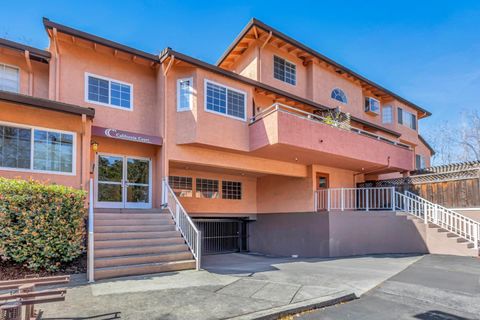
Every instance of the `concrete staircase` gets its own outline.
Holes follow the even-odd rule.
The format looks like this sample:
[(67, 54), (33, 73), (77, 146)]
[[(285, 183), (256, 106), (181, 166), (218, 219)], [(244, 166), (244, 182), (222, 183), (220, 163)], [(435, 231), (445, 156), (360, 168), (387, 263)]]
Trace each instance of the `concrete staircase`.
[(175, 222), (168, 210), (156, 209), (140, 209), (136, 210), (130, 209), (95, 209), (94, 230), (94, 270), (95, 280), (125, 276), (156, 273), (189, 269), (195, 269), (196, 263), (180, 232), (176, 230)]
[(397, 215), (406, 217), (406, 219), (413, 221), (417, 227), (418, 230), (422, 230), (421, 234), (423, 235), (425, 243), (428, 249), (428, 253), (435, 254), (442, 254), (463, 256), (480, 257), (480, 250), (474, 248), (474, 244), (459, 236), (433, 223), (425, 224), (423, 220), (417, 217), (401, 212), (397, 212)]

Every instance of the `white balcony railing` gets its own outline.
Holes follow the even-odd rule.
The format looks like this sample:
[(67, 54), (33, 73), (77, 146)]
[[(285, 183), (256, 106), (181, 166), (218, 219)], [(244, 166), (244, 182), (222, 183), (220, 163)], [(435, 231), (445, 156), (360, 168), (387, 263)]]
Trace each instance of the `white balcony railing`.
[(315, 206), (317, 210), (324, 210), (328, 211), (337, 210), (343, 211), (348, 210), (360, 210), (364, 211), (379, 210), (395, 210), (394, 195), (395, 191), (393, 187), (381, 187), (377, 188), (334, 188), (319, 190), (315, 191)]
[(286, 113), (306, 119), (317, 122), (321, 124), (326, 125), (351, 132), (393, 145), (401, 147), (406, 149), (411, 150), (410, 146), (406, 144), (380, 136), (375, 134), (352, 126), (347, 122), (343, 121), (339, 121), (304, 111), (303, 110), (279, 103), (274, 103), (274, 104), (252, 117), (250, 119), (250, 125), (264, 118), (273, 113), (278, 112)]

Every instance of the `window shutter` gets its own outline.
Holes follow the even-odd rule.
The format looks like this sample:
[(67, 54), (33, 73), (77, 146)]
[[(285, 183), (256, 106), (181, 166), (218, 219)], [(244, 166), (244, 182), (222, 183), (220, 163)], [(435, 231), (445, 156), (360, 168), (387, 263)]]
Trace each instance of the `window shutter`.
[(417, 128), (417, 122), (416, 115), (412, 114), (411, 117), (412, 115), (412, 129), (416, 130)]
[(398, 122), (399, 124), (403, 124), (403, 112), (402, 108), (398, 108)]

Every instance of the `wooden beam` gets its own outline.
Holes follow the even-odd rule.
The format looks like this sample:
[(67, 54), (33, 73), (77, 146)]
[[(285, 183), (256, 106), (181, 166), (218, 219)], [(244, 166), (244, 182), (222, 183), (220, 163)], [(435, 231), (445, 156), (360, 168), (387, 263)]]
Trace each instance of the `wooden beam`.
[(256, 39), (258, 39), (259, 36), (257, 30), (256, 26), (253, 26), (253, 32)]

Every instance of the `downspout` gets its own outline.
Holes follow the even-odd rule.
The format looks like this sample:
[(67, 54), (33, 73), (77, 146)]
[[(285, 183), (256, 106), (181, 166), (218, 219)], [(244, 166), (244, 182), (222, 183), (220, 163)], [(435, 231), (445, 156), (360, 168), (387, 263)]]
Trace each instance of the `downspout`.
[(28, 89), (28, 95), (33, 96), (33, 71), (31, 63), (30, 54), (31, 53), (27, 50), (26, 49), (24, 53), (26, 62), (28, 69), (28, 84), (29, 82)]
[(165, 175), (166, 173), (165, 180), (168, 176), (168, 146), (167, 148), (168, 140), (167, 129), (168, 119), (167, 121), (168, 114), (167, 110), (168, 94), (167, 92), (168, 88), (168, 84), (167, 79), (168, 73), (172, 66), (175, 60), (175, 56), (173, 54), (167, 66), (163, 69), (164, 83), (164, 106), (163, 111), (164, 115), (163, 119), (164, 123), (163, 128), (163, 143), (162, 147), (164, 151), (163, 153), (164, 157), (163, 161), (164, 169)]
[(55, 46), (55, 62), (56, 60), (55, 67), (55, 100), (59, 102), (59, 93), (60, 73), (60, 55), (58, 43), (57, 29), (53, 27), (53, 38)]
[(260, 83), (262, 79), (261, 75), (262, 73), (262, 69), (261, 56), (262, 50), (270, 40), (272, 36), (272, 31), (270, 31), (268, 36), (267, 38), (262, 45), (258, 47), (258, 61), (257, 70), (258, 74), (257, 78)]
[[(85, 191), (85, 182), (87, 182), (83, 180), (84, 168), (84, 164), (85, 162), (83, 158), (84, 158), (84, 151), (85, 147), (84, 144), (86, 129), (87, 118), (85, 114), (82, 114), (82, 129), (80, 133), (80, 147), (81, 145), (80, 152), (80, 188)], [(88, 191), (91, 192), (91, 190)]]

